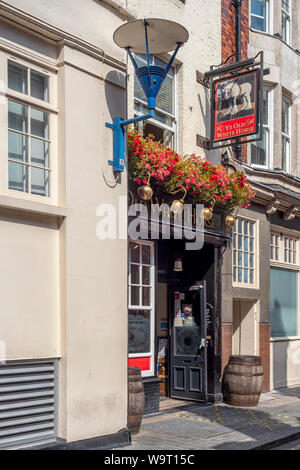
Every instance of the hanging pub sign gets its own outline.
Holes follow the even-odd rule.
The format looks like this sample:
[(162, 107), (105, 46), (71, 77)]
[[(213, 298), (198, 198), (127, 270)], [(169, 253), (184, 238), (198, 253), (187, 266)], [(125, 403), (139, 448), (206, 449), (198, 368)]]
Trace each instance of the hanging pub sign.
[(217, 142), (258, 133), (259, 129), (259, 70), (257, 69), (252, 71), (213, 81), (213, 127), (213, 141)]
[(242, 143), (257, 141), (263, 139), (263, 125), (262, 120), (263, 102), (263, 98), (261, 90), (263, 89), (263, 75), (269, 72), (263, 69), (263, 52), (260, 52), (255, 58), (251, 58), (244, 61), (222, 66), (217, 68), (212, 67), (210, 71), (203, 74), (197, 72), (197, 81), (210, 89), (211, 103), (210, 109), (211, 113), (211, 126), (210, 139), (197, 135), (197, 144), (205, 149), (210, 150), (234, 145), (242, 139)]

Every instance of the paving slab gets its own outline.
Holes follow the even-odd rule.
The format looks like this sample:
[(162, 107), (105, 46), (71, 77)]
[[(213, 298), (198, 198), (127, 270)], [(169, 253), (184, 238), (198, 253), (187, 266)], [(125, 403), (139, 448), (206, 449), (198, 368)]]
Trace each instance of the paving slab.
[(170, 402), (168, 407), (165, 400), (163, 411), (156, 414), (145, 416), (139, 434), (132, 436), (132, 445), (121, 448), (125, 450), (252, 450), (267, 449), (283, 445), (291, 440), (300, 438), (300, 387), (268, 393), (263, 395), (257, 407), (234, 407), (224, 404), (198, 404), (176, 401), (175, 406)]

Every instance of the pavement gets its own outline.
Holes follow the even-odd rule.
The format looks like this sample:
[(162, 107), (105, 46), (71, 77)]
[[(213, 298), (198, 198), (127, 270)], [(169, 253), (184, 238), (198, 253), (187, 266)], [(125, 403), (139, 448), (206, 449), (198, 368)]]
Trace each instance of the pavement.
[(263, 394), (257, 407), (235, 407), (224, 404), (204, 404), (167, 399), (161, 401), (160, 413), (144, 416), (140, 432), (132, 437), (132, 445), (124, 447), (121, 450), (262, 450), (266, 449), (283, 450), (300, 450), (300, 387), (294, 387)]

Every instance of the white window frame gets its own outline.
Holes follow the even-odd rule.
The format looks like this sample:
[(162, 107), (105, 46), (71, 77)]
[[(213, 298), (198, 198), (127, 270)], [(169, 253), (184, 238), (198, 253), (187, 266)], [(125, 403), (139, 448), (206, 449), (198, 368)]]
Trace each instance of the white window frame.
[[(3, 112), (2, 119), (2, 126), (0, 126), (0, 146), (6, 158), (1, 159), (0, 166), (0, 193), (9, 196), (16, 198), (26, 199), (38, 202), (57, 204), (57, 116), (58, 112), (57, 105), (57, 93), (56, 91), (57, 79), (55, 67), (48, 67), (44, 64), (42, 58), (40, 64), (23, 54), (10, 54), (2, 51), (0, 58), (0, 82), (4, 83), (2, 108)], [(48, 113), (49, 136), (49, 140), (51, 148), (50, 153), (50, 196), (44, 196), (36, 194), (32, 194), (29, 181), (28, 182), (28, 192), (15, 190), (9, 187), (9, 180), (8, 169), (9, 165), (8, 150), (8, 101), (14, 101), (20, 104)], [(27, 90), (27, 94), (16, 91), (8, 88), (8, 62), (30, 69), (48, 77), (49, 95), (49, 102), (38, 99), (30, 96), (30, 89)], [(33, 166), (29, 161), (26, 165), (30, 168)]]
[[(140, 305), (136, 306), (131, 304), (131, 291), (130, 287), (137, 284), (131, 284), (131, 264), (142, 266), (141, 259), (141, 254), (140, 257), (140, 263), (131, 262), (129, 258), (128, 281), (128, 310), (146, 310), (150, 311), (150, 352), (146, 353), (132, 353), (127, 355), (129, 359), (133, 358), (148, 357), (150, 358), (150, 370), (142, 371), (142, 376), (145, 377), (155, 376), (155, 278), (155, 265), (154, 242), (150, 241), (140, 240), (135, 240), (129, 239), (129, 243), (137, 244), (140, 245), (140, 254), (141, 252), (141, 247), (144, 245), (150, 247), (150, 287), (151, 285), (150, 294), (150, 306), (142, 306)], [(143, 285), (142, 284), (141, 269), (140, 270), (140, 281), (139, 286)]]
[(288, 45), (292, 44), (291, 43), (291, 4), (292, 0), (289, 0), (289, 10), (285, 10), (282, 3), (282, 0), (281, 1), (281, 15), (282, 23), (283, 25), (283, 20), (285, 17), (286, 25), (286, 37), (284, 40), (283, 35), (283, 28), (282, 31), (282, 40)]
[(263, 18), (262, 16), (251, 13), (251, 6), (252, 0), (250, 0), (249, 3), (249, 13), (251, 29), (252, 30), (256, 32), (267, 34), (273, 34), (273, 20), (272, 22), (273, 14), (273, 0), (266, 0), (266, 30), (264, 31), (258, 30), (252, 27), (252, 17)]
[[(298, 327), (297, 336), (271, 337), (270, 340), (275, 341), (286, 341), (291, 340), (300, 339), (300, 242), (299, 233), (290, 231), (281, 227), (275, 226), (271, 226), (270, 231), (270, 240), (272, 239), (272, 235), (278, 236), (278, 260), (272, 259), (271, 256), (271, 249), (270, 252), (270, 268), (278, 268), (295, 271), (298, 273), (298, 279), (297, 283), (298, 289), (298, 320), (297, 325)], [(287, 238), (295, 241), (296, 257), (295, 262), (286, 262), (284, 254), (285, 246), (284, 242)], [(270, 242), (271, 247), (271, 241)]]
[[(259, 220), (254, 219), (249, 217), (239, 216), (237, 219), (235, 226), (233, 230), (233, 235), (237, 235), (236, 248), (234, 249), (232, 241), (232, 264), (233, 274), (232, 272), (233, 287), (239, 287), (248, 288), (253, 289), (251, 288), (257, 289), (259, 285), (259, 253), (258, 248), (259, 244)], [(242, 242), (242, 249), (243, 250), (238, 250), (238, 237), (239, 233), (237, 232), (238, 228), (238, 219), (245, 221), (253, 223), (253, 240), (254, 238), (253, 247), (254, 251), (253, 252), (253, 283), (247, 283), (243, 281), (241, 282), (234, 280), (234, 268), (239, 268), (238, 263), (238, 255), (237, 258), (237, 264), (234, 264), (234, 252), (238, 253), (240, 251), (244, 254), (243, 243), (244, 237), (243, 235)], [(244, 261), (241, 267), (242, 269), (242, 273), (244, 273)], [(250, 259), (248, 262), (248, 268), (250, 272)], [(248, 274), (248, 282), (250, 278)], [(241, 278), (244, 278), (243, 274)]]
[[(263, 124), (263, 129), (267, 131), (266, 148), (266, 165), (262, 165), (256, 164), (251, 162), (251, 166), (255, 168), (269, 169), (273, 167), (273, 108), (274, 92), (274, 88), (270, 85), (264, 83), (264, 90), (266, 90), (268, 94), (268, 124)], [(250, 149), (250, 161), (251, 159), (251, 147)], [(251, 145), (256, 143), (254, 141)]]
[[(287, 97), (283, 95), (282, 98), (282, 107), (284, 102), (289, 105), (288, 106), (288, 124), (289, 128), (288, 130), (288, 134), (284, 132), (283, 133), (282, 126), (281, 127), (281, 138), (283, 144), (283, 138), (285, 141), (287, 158), (286, 159), (286, 167), (284, 170), (288, 173), (290, 173), (291, 169), (291, 115), (292, 105), (291, 100)], [(282, 152), (281, 159), (281, 166), (283, 170), (283, 168), (283, 153)]]
[[(178, 138), (177, 133), (177, 116), (178, 112), (177, 107), (178, 106), (177, 99), (177, 71), (176, 66), (172, 65), (172, 69), (175, 75), (172, 77), (173, 81), (173, 106), (174, 114), (167, 112), (156, 106), (156, 111), (170, 118), (173, 122), (173, 127), (169, 126), (154, 118), (147, 119), (146, 123), (148, 122), (162, 129), (170, 131), (173, 135), (173, 150), (177, 150)], [(140, 116), (144, 114), (144, 112), (141, 112), (135, 109), (135, 102), (147, 107), (147, 101), (139, 99), (134, 96), (134, 112), (135, 116)], [(143, 129), (143, 122), (139, 122), (137, 125), (139, 130), (142, 131)], [(154, 56), (150, 56), (150, 60), (154, 61)], [(165, 62), (159, 57), (156, 58), (162, 62)]]

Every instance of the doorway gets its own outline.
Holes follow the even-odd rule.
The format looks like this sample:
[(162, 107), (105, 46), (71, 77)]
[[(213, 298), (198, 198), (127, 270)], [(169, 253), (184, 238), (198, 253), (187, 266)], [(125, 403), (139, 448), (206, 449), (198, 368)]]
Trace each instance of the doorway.
[(196, 283), (188, 288), (170, 291), (170, 313), (171, 327), (170, 350), (170, 397), (177, 398), (201, 401), (205, 401), (207, 397), (207, 365), (206, 342), (206, 281)]

